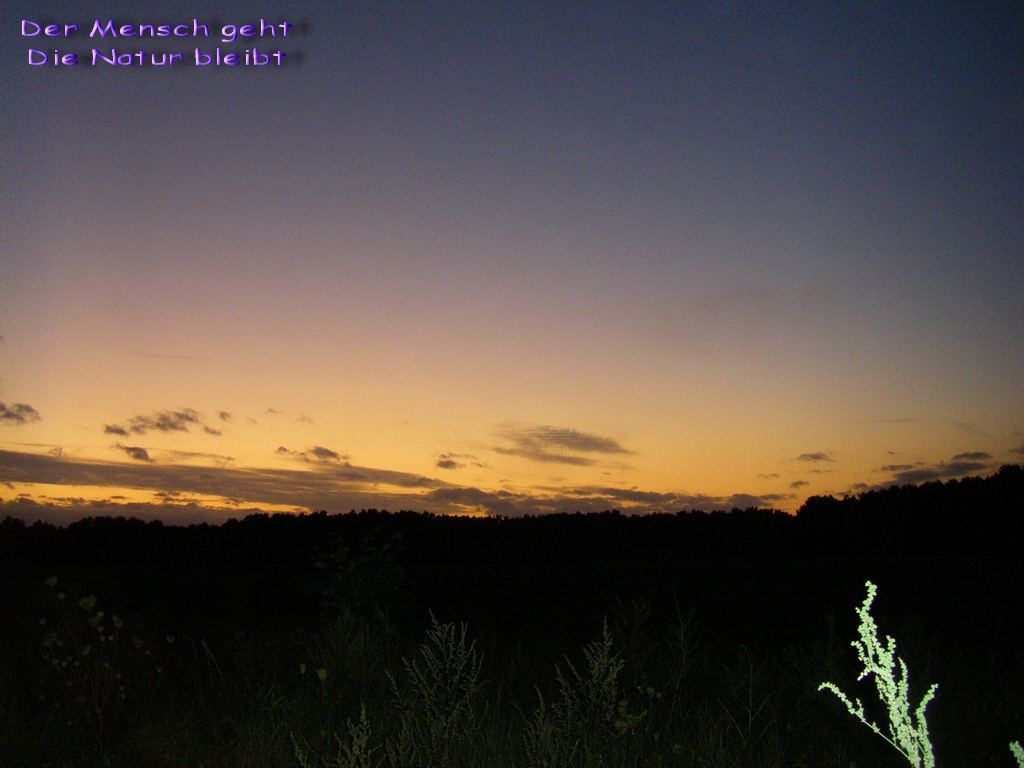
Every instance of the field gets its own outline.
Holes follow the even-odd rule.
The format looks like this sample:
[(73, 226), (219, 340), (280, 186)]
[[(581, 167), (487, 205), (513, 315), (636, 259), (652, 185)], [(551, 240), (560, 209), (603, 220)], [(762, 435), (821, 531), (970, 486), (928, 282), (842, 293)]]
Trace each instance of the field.
[[(1024, 736), (1024, 649), (1014, 628), (1024, 592), (1010, 516), (1020, 498), (992, 486), (1020, 479), (1008, 470), (990, 479), (891, 492), (906, 510), (918, 494), (939, 497), (930, 534), (914, 545), (894, 512), (880, 531), (864, 498), (827, 518), (752, 510), (639, 519), (612, 513), (515, 520), (443, 518), (413, 513), (253, 517), (219, 527), (174, 528), (125, 520), (93, 519), (61, 529), (7, 519), (0, 527), (5, 625), (0, 666), (0, 751), (3, 766), (763, 766), (900, 766), (908, 759), (849, 715), (841, 700), (818, 686), (827, 681), (864, 702), (868, 720), (889, 722), (854, 647), (867, 579), (879, 585), (872, 614), (909, 668), (909, 699), (916, 704), (938, 683), (926, 714), (937, 765), (1014, 765), (1008, 744)], [(991, 503), (972, 517), (971, 534), (953, 535), (964, 518), (940, 515), (946, 497), (964, 509), (966, 492)]]

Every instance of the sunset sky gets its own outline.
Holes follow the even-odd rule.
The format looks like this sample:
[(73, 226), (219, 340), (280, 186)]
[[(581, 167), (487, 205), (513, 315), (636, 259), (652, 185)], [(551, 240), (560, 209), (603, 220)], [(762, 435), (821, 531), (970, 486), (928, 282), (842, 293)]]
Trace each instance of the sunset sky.
[[(1019, 2), (430, 2), (14, 2), (0, 14), (0, 514), (63, 522), (87, 515), (123, 515), (174, 522), (219, 521), (254, 511), (382, 509), (508, 515), (613, 509), (638, 512), (766, 506), (794, 512), (808, 496), (994, 472), (1000, 464), (1024, 462), (1024, 6)], [(94, 23), (209, 26), (210, 37), (89, 37)], [(195, 52), (243, 52), (284, 51), (282, 66), (195, 66)], [(261, 23), (289, 23), (288, 36), (223, 39), (222, 26)], [(145, 52), (143, 65), (92, 64), (93, 51)], [(78, 66), (30, 65), (29, 49), (77, 54)], [(71, 37), (23, 36), (23, 22), (80, 26)], [(152, 52), (183, 53), (172, 66), (152, 66)]]

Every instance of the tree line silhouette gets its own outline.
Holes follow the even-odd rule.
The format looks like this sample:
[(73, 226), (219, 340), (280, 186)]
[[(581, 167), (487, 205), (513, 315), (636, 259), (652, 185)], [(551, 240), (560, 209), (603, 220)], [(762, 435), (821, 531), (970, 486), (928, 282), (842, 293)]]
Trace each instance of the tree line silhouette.
[(1015, 564), (1024, 499), (1024, 468), (1008, 464), (991, 476), (892, 487), (847, 498), (812, 497), (793, 515), (762, 508), (633, 516), (613, 511), (514, 518), (464, 518), (406, 511), (254, 515), (219, 525), (172, 526), (123, 518), (87, 518), (63, 528), (9, 518), (0, 523), (0, 564), (4, 605), (16, 608), (44, 578), (59, 574), (134, 609), (154, 611), (171, 622), (212, 633), (254, 626), (291, 626), (310, 622), (342, 605), (385, 612), (399, 625), (420, 631), (428, 610), (505, 630), (552, 626), (568, 631), (606, 610), (616, 600), (642, 595), (663, 613), (689, 606), (722, 618), (725, 634), (748, 627), (763, 632), (804, 629), (835, 605), (850, 603), (867, 577), (889, 580), (889, 597), (952, 626), (964, 623), (948, 615), (992, 619), (1009, 604), (1019, 604), (1021, 578)]

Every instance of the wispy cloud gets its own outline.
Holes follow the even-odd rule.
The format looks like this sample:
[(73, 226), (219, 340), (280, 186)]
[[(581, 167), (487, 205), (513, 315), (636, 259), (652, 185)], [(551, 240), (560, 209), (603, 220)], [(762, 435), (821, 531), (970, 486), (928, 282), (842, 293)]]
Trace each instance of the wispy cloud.
[(769, 311), (778, 306), (779, 290), (768, 285), (742, 286), (737, 285), (712, 293), (707, 293), (687, 304), (687, 310), (704, 316), (709, 313), (732, 313), (738, 311), (745, 314), (750, 313), (758, 314)]
[(201, 421), (201, 414), (189, 408), (178, 411), (165, 411), (149, 416), (141, 416), (133, 417), (129, 423), (129, 431), (135, 434), (144, 434), (149, 431), (156, 430), (161, 432), (188, 431), (189, 425), (198, 425)]
[(239, 518), (249, 514), (267, 511), (258, 507), (234, 508), (229, 511), (211, 509), (200, 505), (193, 501), (180, 501), (182, 494), (168, 492), (155, 494), (163, 503), (123, 502), (123, 496), (113, 495), (101, 500), (71, 499), (47, 499), (37, 500), (22, 496), (6, 502), (0, 500), (0, 517), (8, 515), (29, 521), (39, 520), (56, 525), (66, 525), (86, 517), (116, 517), (120, 516), (145, 520), (159, 520), (169, 525), (221, 524), (230, 516)]
[(804, 480), (798, 480), (791, 482), (789, 487), (793, 489), (798, 489), (805, 486), (809, 485), (809, 482)]
[(994, 437), (993, 435), (980, 429), (974, 423), (959, 421), (952, 421), (953, 425), (965, 433), (990, 439)]
[(920, 466), (920, 462), (916, 464), (891, 464), (882, 466), (879, 471), (890, 472), (894, 473), (898, 472), (902, 472), (914, 469), (915, 467)]
[(170, 360), (205, 361), (211, 361), (212, 358), (202, 356), (173, 354), (151, 353), (136, 351), (129, 351), (128, 355), (135, 357)]
[(494, 447), (494, 451), (500, 454), (518, 456), (541, 463), (558, 463), (581, 466), (590, 466), (596, 463), (594, 459), (580, 454), (596, 453), (601, 454), (632, 454), (615, 440), (573, 429), (548, 426), (522, 427), (504, 426), (499, 431), (499, 436), (512, 443), (513, 447)]
[(985, 452), (963, 452), (952, 457), (952, 462), (963, 461), (987, 461), (993, 458), (991, 455)]
[(492, 492), (470, 487), (451, 487), (433, 490), (427, 496), (428, 501), (454, 506), (468, 512), (481, 512), (497, 516), (516, 516), (530, 513), (525, 510), (533, 508), (527, 495), (501, 490)]
[(342, 455), (335, 451), (321, 446), (315, 446), (308, 451), (316, 459), (322, 462), (338, 462), (348, 459), (347, 455)]
[(914, 418), (886, 418), (881, 419), (877, 419), (857, 420), (848, 423), (859, 424), (910, 424), (917, 423), (918, 419)]
[(930, 464), (919, 461), (911, 463), (889, 464), (880, 466), (875, 472), (890, 473), (892, 477), (888, 482), (870, 483), (861, 482), (851, 485), (846, 492), (852, 494), (885, 489), (893, 485), (918, 484), (938, 480), (947, 480), (990, 471), (996, 467), (996, 463), (990, 454), (983, 452), (966, 452), (955, 455), (950, 461)]
[(22, 403), (13, 403), (9, 406), (0, 401), (0, 424), (18, 426), (34, 422), (41, 420), (41, 416), (36, 409), (29, 405)]
[(125, 426), (117, 424), (105, 425), (104, 433), (126, 436), (130, 434), (139, 435), (144, 435), (151, 431), (167, 432), (188, 432), (191, 426), (201, 427), (210, 435), (221, 435), (220, 431), (206, 426), (202, 414), (189, 407), (178, 410), (159, 411), (151, 415), (141, 415), (130, 418)]
[(736, 494), (724, 497), (695, 494), (665, 493), (594, 486), (588, 487), (538, 489), (529, 492), (508, 490), (488, 491), (471, 487), (448, 487), (432, 491), (425, 496), (428, 501), (456, 507), (455, 511), (507, 516), (537, 515), (554, 513), (595, 512), (616, 509), (628, 514), (674, 513), (691, 510), (709, 511), (723, 509), (758, 507), (770, 507), (777, 503), (795, 498), (792, 494), (770, 494), (764, 495)]
[(143, 447), (117, 445), (132, 459), (132, 463), (71, 460), (45, 455), (0, 450), (0, 475), (14, 482), (121, 489), (187, 493), (235, 500), (239, 503), (281, 505), (302, 509), (325, 509), (333, 511), (367, 508), (413, 509), (423, 508), (424, 492), (449, 485), (442, 481), (411, 473), (333, 463), (311, 462), (302, 469), (274, 468), (245, 468), (222, 466), (197, 467), (192, 463), (168, 463), (154, 461)]
[(435, 466), (440, 469), (453, 470), (464, 468), (469, 463), (476, 467), (486, 467), (483, 463), (479, 462), (477, 458), (474, 454), (442, 453), (437, 455)]
[(275, 452), (279, 455), (286, 456), (307, 462), (326, 463), (331, 463), (335, 464), (346, 462), (349, 458), (348, 454), (341, 454), (331, 449), (320, 446), (315, 446), (304, 451), (291, 450), (281, 445)]
[(123, 451), (131, 458), (136, 461), (143, 462), (153, 462), (146, 448), (135, 446), (127, 446), (118, 442), (115, 447)]
[[(490, 490), (460, 486), (412, 473), (326, 462), (310, 462), (302, 469), (224, 467), (230, 458), (207, 454), (169, 454), (187, 460), (198, 458), (225, 459), (216, 466), (197, 467), (194, 463), (169, 464), (152, 460), (144, 448), (117, 445), (133, 460), (129, 463), (70, 460), (48, 455), (0, 451), (0, 474), (12, 482), (109, 488), (112, 494), (123, 488), (153, 492), (164, 501), (198, 496), (223, 499), (219, 514), (223, 520), (229, 509), (267, 505), (304, 510), (345, 511), (364, 508), (426, 510), (438, 513), (480, 513), (511, 516), (557, 512), (595, 512), (614, 508), (630, 514), (775, 506), (796, 497), (792, 494), (711, 496), (703, 494), (668, 493), (600, 486), (536, 489), (508, 489)], [(130, 513), (150, 519), (167, 514), (165, 506), (155, 505), (147, 512)], [(129, 514), (125, 508), (108, 507), (112, 512), (83, 511), (87, 514)]]
[(218, 465), (223, 466), (236, 460), (232, 457), (213, 453), (173, 450), (165, 452), (167, 456), (173, 459), (184, 460), (207, 460), (212, 461)]
[(813, 462), (832, 462), (833, 460), (827, 452), (815, 452), (813, 453), (804, 453), (796, 457), (796, 461)]
[[(179, 432), (189, 433), (192, 427), (196, 427), (206, 434), (212, 436), (223, 436), (223, 430), (219, 427), (208, 424), (203, 414), (191, 408), (183, 408), (176, 410), (166, 410), (147, 415), (139, 415), (132, 417), (123, 424), (104, 424), (104, 434), (126, 437), (133, 435), (144, 435), (153, 431), (166, 433)], [(233, 418), (231, 413), (226, 411), (218, 411), (217, 418), (220, 422), (227, 423)]]
[(950, 462), (941, 462), (931, 465), (919, 463), (910, 466), (904, 465), (887, 465), (884, 470), (893, 472), (893, 481), (902, 484), (916, 484), (936, 480), (956, 478), (992, 469), (994, 465), (989, 455), (981, 452), (956, 454)]

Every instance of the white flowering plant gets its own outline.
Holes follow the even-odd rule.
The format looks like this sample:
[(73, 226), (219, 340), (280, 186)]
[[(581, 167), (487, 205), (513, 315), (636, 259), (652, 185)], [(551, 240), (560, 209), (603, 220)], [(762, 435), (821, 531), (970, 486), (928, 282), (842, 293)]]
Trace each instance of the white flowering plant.
[[(924, 711), (937, 692), (938, 684), (932, 684), (911, 715), (908, 672), (905, 662), (895, 655), (895, 639), (886, 635), (884, 643), (878, 639), (877, 627), (869, 611), (877, 592), (877, 586), (868, 580), (866, 599), (857, 612), (860, 619), (859, 638), (851, 644), (858, 650), (859, 659), (864, 666), (858, 681), (874, 674), (878, 695), (887, 710), (889, 718), (888, 732), (884, 734), (877, 724), (868, 720), (861, 699), (856, 699), (852, 702), (835, 684), (828, 682), (820, 684), (818, 690), (830, 690), (843, 702), (847, 710), (903, 754), (914, 768), (934, 768), (935, 762)], [(1019, 742), (1012, 742), (1009, 746), (1020, 768), (1024, 768), (1024, 751)]]
[(887, 733), (867, 718), (861, 699), (850, 700), (835, 684), (828, 682), (821, 684), (818, 690), (831, 690), (846, 706), (847, 710), (903, 754), (914, 768), (934, 768), (935, 762), (924, 710), (934, 697), (938, 687), (933, 683), (912, 713), (909, 692), (909, 678), (906, 663), (895, 655), (896, 644), (892, 637), (886, 636), (884, 642), (879, 639), (875, 622), (869, 611), (877, 592), (877, 586), (868, 580), (866, 599), (857, 611), (860, 620), (859, 639), (852, 643), (864, 668), (858, 677), (858, 681), (873, 675), (879, 698), (886, 707), (889, 719)]

